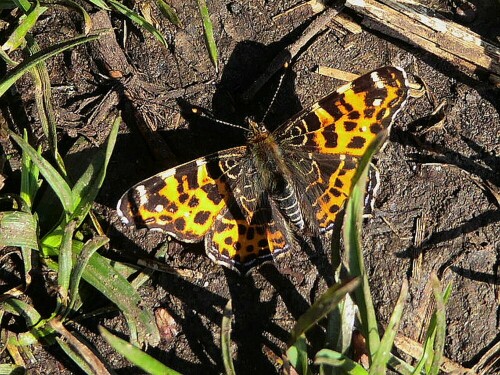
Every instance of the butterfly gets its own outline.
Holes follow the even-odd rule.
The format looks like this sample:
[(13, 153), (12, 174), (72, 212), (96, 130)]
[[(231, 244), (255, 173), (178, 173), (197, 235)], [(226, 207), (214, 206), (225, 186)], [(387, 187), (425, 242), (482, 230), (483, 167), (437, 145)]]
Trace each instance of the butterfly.
[(130, 188), (118, 202), (117, 211), (124, 223), (166, 232), (179, 241), (191, 243), (205, 240), (206, 254), (215, 262), (239, 271), (246, 271), (258, 264), (273, 259), (295, 247), (299, 236), (317, 236), (331, 230), (350, 193), (353, 179), (360, 158), (379, 133), (390, 128), (393, 119), (406, 101), (408, 93), (407, 75), (403, 69), (395, 67), (383, 67), (366, 74), (343, 86), (294, 116), (271, 133), (262, 123), (248, 120), (249, 128), (246, 145), (225, 150), (197, 159), (159, 173)]

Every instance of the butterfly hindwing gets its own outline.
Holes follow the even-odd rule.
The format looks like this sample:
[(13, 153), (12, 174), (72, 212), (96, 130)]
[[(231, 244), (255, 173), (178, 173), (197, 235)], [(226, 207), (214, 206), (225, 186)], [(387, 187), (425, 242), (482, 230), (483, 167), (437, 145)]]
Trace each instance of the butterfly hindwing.
[(268, 212), (269, 220), (262, 222), (249, 223), (244, 217), (234, 213), (227, 209), (223, 209), (217, 216), (214, 223), (213, 228), (207, 235), (205, 239), (205, 245), (208, 256), (216, 262), (244, 272), (253, 266), (274, 258), (278, 255), (287, 251), (291, 245), (291, 239), (286, 237), (290, 233), (289, 229), (283, 226), (282, 217)]
[[(306, 153), (296, 152), (288, 158), (298, 158), (298, 162), (290, 163), (291, 171), (291, 176), (304, 176), (304, 178), (296, 179), (293, 184), (299, 185), (301, 191), (306, 191), (301, 200), (306, 200), (306, 207), (312, 207), (312, 215), (314, 223), (312, 225), (316, 233), (322, 233), (332, 228), (337, 215), (342, 208), (350, 193), (352, 182), (358, 163), (358, 158), (348, 155), (334, 155), (314, 153)], [(305, 187), (300, 187), (301, 183)]]

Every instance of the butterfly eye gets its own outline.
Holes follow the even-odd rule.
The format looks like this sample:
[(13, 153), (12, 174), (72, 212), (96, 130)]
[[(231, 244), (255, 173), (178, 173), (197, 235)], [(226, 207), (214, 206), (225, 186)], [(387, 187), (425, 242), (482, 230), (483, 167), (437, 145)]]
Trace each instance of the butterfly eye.
[(259, 127), (260, 132), (265, 132), (263, 133), (267, 132), (267, 127), (266, 129), (265, 125), (261, 124)]

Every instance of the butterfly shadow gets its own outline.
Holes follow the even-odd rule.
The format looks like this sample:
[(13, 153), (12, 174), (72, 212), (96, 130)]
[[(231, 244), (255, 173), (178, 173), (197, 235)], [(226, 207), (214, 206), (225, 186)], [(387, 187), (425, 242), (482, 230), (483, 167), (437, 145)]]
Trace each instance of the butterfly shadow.
[[(249, 117), (258, 122), (262, 121), (264, 115), (268, 112), (265, 122), (267, 128), (272, 131), (302, 109), (295, 87), (295, 74), (293, 69), (282, 70), (276, 74), (250, 99), (245, 96), (246, 91), (254, 82), (268, 68), (268, 64), (287, 43), (287, 37), (280, 41), (266, 45), (252, 41), (244, 41), (237, 44), (225, 66), (220, 79), (216, 85), (211, 104), (211, 114), (217, 119), (242, 126), (246, 126), (245, 118)], [(226, 139), (235, 131), (241, 134), (242, 132), (236, 129), (231, 129), (227, 126), (221, 125), (223, 132), (228, 134), (221, 139)], [(281, 86), (279, 84), (282, 74), (284, 74)], [(214, 128), (216, 124), (212, 124), (209, 128)], [(277, 98), (273, 103), (273, 97)]]
[(278, 297), (276, 293), (275, 285), (266, 285), (263, 289), (262, 285), (256, 285), (256, 278), (251, 275), (243, 276), (224, 268), (224, 273), (232, 302), (234, 318), (233, 330), (231, 337), (238, 347), (238, 353), (241, 353), (235, 363), (237, 373), (251, 373), (256, 370), (266, 373), (272, 373), (276, 371), (272, 362), (263, 354), (263, 350), (271, 352), (278, 356), (282, 352), (276, 341), (284, 342), (287, 338), (287, 332), (272, 320), (278, 309)]
[[(223, 369), (221, 365), (217, 367), (213, 366), (212, 370), (208, 372), (207, 363), (220, 364), (219, 332), (209, 327), (220, 326), (222, 319), (222, 311), (228, 300), (217, 293), (204, 288), (197, 283), (169, 274), (161, 274), (158, 279), (158, 283), (166, 292), (165, 300), (160, 302), (160, 305), (165, 307), (174, 320), (180, 327), (179, 331), (185, 337), (183, 341), (187, 343), (190, 349), (197, 359), (197, 363), (190, 362), (184, 358), (170, 354), (167, 363), (173, 367), (182, 369), (185, 374), (210, 373), (222, 373)], [(159, 348), (152, 348), (155, 358), (165, 357), (165, 351)], [(178, 308), (168, 307), (175, 305), (175, 301), (181, 301), (182, 305), (181, 312)]]

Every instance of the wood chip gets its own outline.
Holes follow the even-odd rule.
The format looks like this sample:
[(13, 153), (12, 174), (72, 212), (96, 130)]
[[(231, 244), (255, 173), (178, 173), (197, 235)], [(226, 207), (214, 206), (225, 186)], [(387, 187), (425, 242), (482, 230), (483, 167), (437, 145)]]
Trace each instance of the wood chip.
[(354, 80), (359, 77), (359, 75), (341, 70), (334, 68), (323, 66), (318, 66), (315, 71), (316, 73), (343, 81), (348, 82), (350, 82)]
[[(423, 346), (418, 342), (408, 337), (398, 334), (395, 339), (394, 344), (397, 349), (412, 357), (416, 359), (420, 359), (422, 355), (423, 351)], [(441, 370), (448, 374), (452, 373), (457, 375), (459, 374), (476, 375), (478, 374), (471, 369), (466, 368), (455, 362), (443, 356), (442, 358), (442, 362), (440, 366)]]

